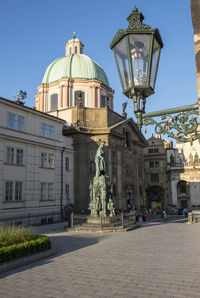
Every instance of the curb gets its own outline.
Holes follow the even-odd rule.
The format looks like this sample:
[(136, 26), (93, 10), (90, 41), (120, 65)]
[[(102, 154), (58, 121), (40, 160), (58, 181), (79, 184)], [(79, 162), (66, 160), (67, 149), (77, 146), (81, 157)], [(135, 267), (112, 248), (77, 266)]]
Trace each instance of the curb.
[(139, 227), (135, 224), (126, 228), (109, 228), (105, 229), (93, 228), (85, 228), (81, 227), (67, 228), (65, 226), (66, 231), (69, 232), (87, 233), (93, 233), (97, 234), (106, 233), (110, 233), (127, 232), (138, 228)]
[(0, 264), (0, 274), (22, 266), (27, 265), (34, 262), (47, 257), (54, 255), (57, 253), (57, 250), (55, 246), (51, 244), (52, 248), (49, 250), (43, 251), (27, 256), (22, 257), (18, 259), (11, 260), (7, 262)]

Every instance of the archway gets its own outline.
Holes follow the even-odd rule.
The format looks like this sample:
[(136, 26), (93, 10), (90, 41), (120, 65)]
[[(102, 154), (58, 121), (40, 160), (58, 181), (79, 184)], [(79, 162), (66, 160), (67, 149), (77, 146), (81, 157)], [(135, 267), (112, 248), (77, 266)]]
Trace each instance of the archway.
[(177, 207), (178, 209), (182, 209), (189, 208), (189, 187), (188, 183), (184, 180), (182, 180), (177, 183)]
[(152, 210), (152, 211), (157, 213), (161, 211), (161, 210), (164, 206), (164, 188), (158, 185), (152, 185), (154, 186), (149, 186), (147, 190), (146, 189), (147, 197), (147, 208)]

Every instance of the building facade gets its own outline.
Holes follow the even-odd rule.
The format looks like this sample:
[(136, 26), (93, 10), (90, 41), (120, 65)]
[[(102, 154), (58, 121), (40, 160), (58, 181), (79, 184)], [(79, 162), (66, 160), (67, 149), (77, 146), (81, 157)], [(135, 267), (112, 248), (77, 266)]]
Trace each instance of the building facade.
[(162, 140), (159, 136), (157, 137), (152, 136), (152, 137), (148, 139), (148, 147), (144, 148), (144, 155), (145, 177), (145, 183), (146, 201), (146, 205), (147, 209), (151, 209), (154, 212), (159, 212), (163, 208), (168, 208), (169, 210), (171, 204), (170, 191), (169, 179), (167, 171), (167, 152), (168, 148), (172, 146), (172, 144)]
[(60, 219), (62, 210), (68, 205), (74, 202), (74, 154), (72, 144), (72, 138), (64, 136), (62, 132), (65, 121), (12, 101), (0, 97), (0, 197), (0, 222), (7, 222), (31, 224), (49, 223)]
[(171, 189), (171, 194), (172, 202), (173, 206), (179, 209), (187, 208), (191, 209), (200, 208), (200, 161), (199, 159), (200, 145), (198, 140), (194, 141), (192, 145), (189, 143), (178, 143), (175, 149), (169, 149), (167, 152), (167, 169), (169, 174)]

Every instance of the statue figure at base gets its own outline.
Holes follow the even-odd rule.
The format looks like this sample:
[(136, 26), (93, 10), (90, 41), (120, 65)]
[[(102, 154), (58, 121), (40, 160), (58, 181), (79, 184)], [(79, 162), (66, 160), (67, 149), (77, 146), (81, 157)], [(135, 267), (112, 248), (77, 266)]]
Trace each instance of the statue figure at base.
[(106, 166), (104, 150), (104, 142), (101, 142), (97, 150), (95, 157), (96, 170), (96, 174), (92, 181), (90, 181), (90, 187), (89, 185), (90, 193), (90, 199), (89, 208), (91, 213), (90, 215), (94, 217), (105, 217), (108, 215), (111, 217), (115, 214), (114, 209), (113, 197), (112, 190), (112, 184), (109, 179), (109, 177), (105, 175), (106, 171)]

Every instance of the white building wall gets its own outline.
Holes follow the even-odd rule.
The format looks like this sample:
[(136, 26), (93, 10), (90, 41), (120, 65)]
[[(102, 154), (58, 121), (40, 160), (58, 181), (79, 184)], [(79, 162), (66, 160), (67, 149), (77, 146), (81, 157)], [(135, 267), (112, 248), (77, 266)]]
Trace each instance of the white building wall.
[[(64, 157), (68, 155), (70, 162), (70, 169), (67, 175), (64, 171), (64, 166), (65, 158), (63, 158), (63, 171), (64, 177), (63, 182), (63, 208), (66, 207), (66, 203), (64, 191), (66, 182), (70, 185), (70, 193), (71, 203), (74, 203), (74, 166), (72, 142), (72, 137), (67, 137), (62, 135), (62, 129), (65, 121), (34, 110), (4, 99), (0, 99), (0, 189), (0, 223), (4, 221), (28, 223), (41, 223), (41, 219), (50, 218), (54, 220), (58, 220), (60, 216), (61, 190), (61, 153), (64, 147)], [(11, 201), (5, 200), (5, 189), (6, 181), (22, 181), (22, 199), (18, 201), (15, 200), (14, 191)], [(8, 113), (12, 113), (16, 115), (20, 115), (24, 117), (24, 131), (8, 128)], [(40, 199), (40, 182), (51, 183), (54, 185), (52, 199)], [(53, 168), (41, 166), (41, 153), (54, 154)], [(42, 122), (54, 127), (54, 138), (43, 137), (41, 133)], [(14, 147), (14, 164), (7, 163), (7, 147)], [(16, 149), (23, 149), (23, 165), (16, 165)]]

